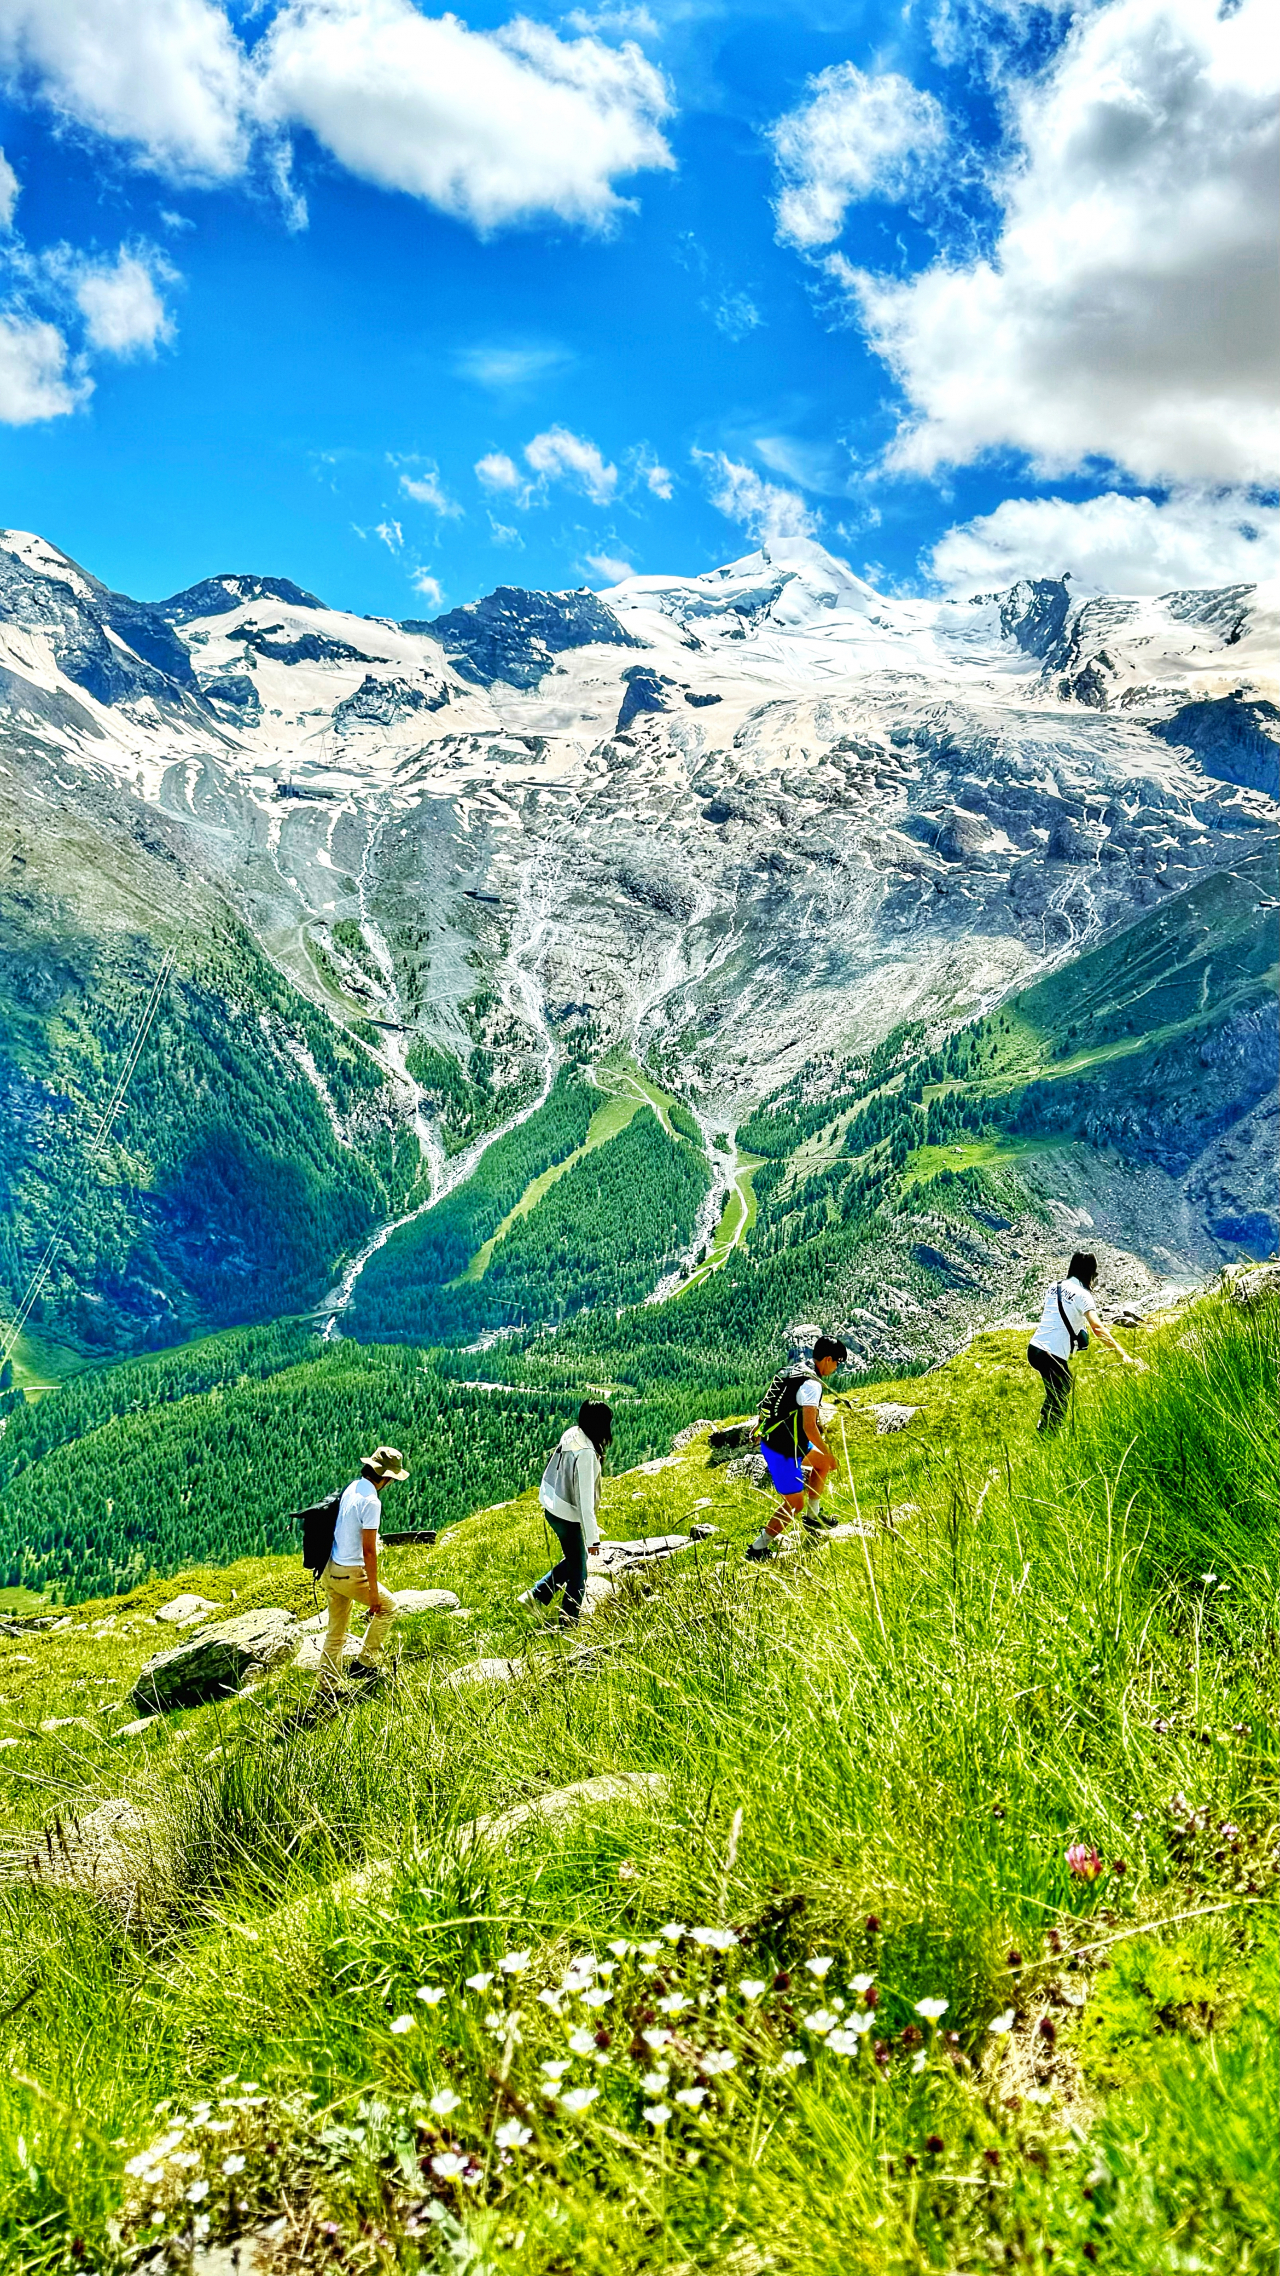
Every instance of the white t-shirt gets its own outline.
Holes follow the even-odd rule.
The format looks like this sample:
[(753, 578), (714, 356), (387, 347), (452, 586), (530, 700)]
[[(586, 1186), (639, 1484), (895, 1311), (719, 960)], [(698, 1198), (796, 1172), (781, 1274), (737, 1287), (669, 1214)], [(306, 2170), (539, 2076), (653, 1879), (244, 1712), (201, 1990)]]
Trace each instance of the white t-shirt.
[(381, 1508), (379, 1497), (371, 1481), (361, 1477), (350, 1483), (342, 1494), (337, 1518), (332, 1556), (335, 1563), (357, 1567), (363, 1564), (362, 1531), (378, 1532), (380, 1526)]
[(820, 1407), (822, 1396), (822, 1382), (816, 1378), (810, 1378), (801, 1384), (797, 1394), (797, 1407), (802, 1408), (811, 1408), (816, 1409)]
[[(1072, 1343), (1062, 1316), (1064, 1310), (1072, 1328), (1077, 1334), (1085, 1327), (1088, 1315), (1094, 1308), (1094, 1296), (1074, 1279), (1068, 1278), (1051, 1286), (1046, 1296), (1042, 1319), (1031, 1340), (1038, 1347), (1066, 1361), (1072, 1354)], [(1061, 1293), (1062, 1312), (1057, 1302)]]

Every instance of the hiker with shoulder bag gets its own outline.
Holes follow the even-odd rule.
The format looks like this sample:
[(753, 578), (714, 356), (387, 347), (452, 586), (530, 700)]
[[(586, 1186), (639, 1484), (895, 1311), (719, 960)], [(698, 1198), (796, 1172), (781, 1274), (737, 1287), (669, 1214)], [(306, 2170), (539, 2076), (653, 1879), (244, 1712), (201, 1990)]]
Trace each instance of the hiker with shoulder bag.
[[(385, 1640), (399, 1612), (396, 1599), (379, 1580), (378, 1563), (382, 1489), (386, 1484), (406, 1480), (408, 1472), (399, 1449), (383, 1445), (362, 1461), (360, 1474), (338, 1497), (331, 1530), (326, 1525), (332, 1502), (303, 1513), (304, 1560), (317, 1572), (317, 1554), (324, 1554), (316, 1575), (328, 1601), (328, 1626), (320, 1664), (322, 1682), (334, 1684), (343, 1672), (343, 1649), (354, 1604), (364, 1604), (369, 1616), (359, 1654), (349, 1663), (351, 1676), (368, 1681), (387, 1680), (379, 1663)], [(327, 1530), (328, 1548), (322, 1545)]]
[(559, 1561), (518, 1600), (521, 1604), (549, 1607), (561, 1589), (565, 1590), (560, 1625), (575, 1626), (580, 1618), (586, 1589), (588, 1555), (599, 1555), (598, 1512), (604, 1461), (612, 1434), (612, 1411), (604, 1402), (586, 1401), (580, 1407), (576, 1425), (565, 1431), (546, 1466), (538, 1493), (544, 1516), (562, 1551)]
[(1039, 1433), (1052, 1434), (1063, 1422), (1072, 1389), (1070, 1358), (1088, 1347), (1091, 1334), (1107, 1345), (1126, 1363), (1145, 1371), (1145, 1363), (1125, 1352), (1101, 1321), (1094, 1306), (1093, 1290), (1098, 1270), (1097, 1258), (1089, 1252), (1073, 1253), (1065, 1279), (1052, 1284), (1046, 1294), (1042, 1318), (1028, 1347), (1027, 1360), (1045, 1384), (1044, 1398), (1037, 1426)]
[(839, 1466), (821, 1431), (819, 1416), (823, 1382), (848, 1358), (847, 1347), (838, 1340), (819, 1336), (813, 1344), (813, 1366), (798, 1364), (781, 1371), (770, 1385), (761, 1406), (757, 1432), (759, 1448), (778, 1498), (778, 1507), (746, 1551), (748, 1559), (757, 1563), (774, 1555), (777, 1542), (797, 1514), (803, 1513), (805, 1529), (814, 1535), (835, 1525), (821, 1509), (821, 1495)]

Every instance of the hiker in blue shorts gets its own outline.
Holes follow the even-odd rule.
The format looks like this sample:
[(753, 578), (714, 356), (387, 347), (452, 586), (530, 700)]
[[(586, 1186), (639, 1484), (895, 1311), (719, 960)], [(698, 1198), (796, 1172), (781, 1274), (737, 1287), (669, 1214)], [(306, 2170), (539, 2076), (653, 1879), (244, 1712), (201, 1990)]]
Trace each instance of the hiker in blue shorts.
[(750, 1561), (764, 1561), (774, 1554), (777, 1541), (795, 1517), (803, 1511), (805, 1529), (814, 1534), (835, 1524), (821, 1510), (821, 1495), (838, 1466), (818, 1423), (823, 1383), (847, 1357), (847, 1346), (835, 1339), (820, 1337), (813, 1344), (813, 1367), (798, 1366), (782, 1371), (774, 1378), (762, 1403), (758, 1433), (760, 1450), (778, 1499), (778, 1507), (745, 1552)]

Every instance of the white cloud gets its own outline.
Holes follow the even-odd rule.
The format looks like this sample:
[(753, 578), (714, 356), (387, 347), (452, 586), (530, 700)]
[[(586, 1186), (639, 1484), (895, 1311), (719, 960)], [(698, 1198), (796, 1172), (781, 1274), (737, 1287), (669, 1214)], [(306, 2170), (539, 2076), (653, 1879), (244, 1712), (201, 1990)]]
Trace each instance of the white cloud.
[(463, 377), (500, 392), (526, 386), (561, 366), (568, 360), (567, 350), (553, 346), (490, 346), (476, 345), (461, 351), (456, 358), (457, 368)]
[(387, 519), (375, 525), (375, 534), (393, 554), (403, 549), (403, 527), (398, 521)]
[(891, 366), (913, 407), (888, 455), (891, 466), (924, 473), (1012, 445), (1049, 475), (1096, 458), (1119, 465), (1143, 483), (1243, 483), (1272, 480), (1280, 444), (1275, 403), (1277, 284), (1276, 154), (1280, 131), (1280, 42), (1266, 0), (1246, 0), (1232, 13), (1212, 0), (1118, 0), (1082, 18), (1044, 76), (1021, 92), (1015, 119), (1021, 149), (1003, 179), (1003, 224), (993, 256), (962, 267), (940, 262), (907, 282), (872, 276), (831, 255), (831, 269), (853, 293), (872, 344)]
[(525, 459), (535, 472), (549, 481), (561, 480), (580, 490), (597, 505), (609, 504), (617, 487), (617, 468), (605, 460), (594, 444), (557, 425), (535, 436), (524, 448)]
[(753, 469), (721, 452), (709, 453), (695, 448), (691, 456), (707, 470), (708, 493), (712, 504), (725, 516), (745, 526), (762, 541), (812, 536), (817, 523), (799, 493), (765, 482)]
[(7, 231), (12, 227), (15, 208), (20, 191), (20, 184), (17, 176), (4, 153), (0, 149), (0, 229)]
[(504, 452), (493, 452), (486, 455), (476, 462), (474, 472), (483, 487), (492, 491), (515, 493), (521, 489), (524, 480), (513, 460)]
[(167, 280), (174, 272), (151, 256), (121, 247), (115, 261), (85, 264), (76, 279), (73, 292), (85, 321), (87, 339), (94, 349), (120, 357), (154, 352), (158, 341), (170, 339), (174, 328), (155, 280), (158, 273)]
[(262, 116), (278, 126), (305, 125), (353, 174), (421, 198), (483, 230), (545, 214), (596, 227), (620, 210), (615, 178), (674, 163), (658, 124), (670, 107), (663, 79), (633, 44), (614, 48), (591, 36), (564, 42), (548, 29), (520, 17), (496, 33), (474, 33), (455, 16), (428, 18), (406, 0), (287, 0), (260, 48)]
[(523, 550), (524, 540), (520, 532), (516, 527), (502, 523), (490, 513), (489, 520), (492, 542), (504, 546), (515, 546)]
[(1135, 595), (1257, 581), (1280, 573), (1280, 512), (1274, 504), (1262, 505), (1239, 493), (1186, 490), (1162, 501), (1112, 492), (1079, 502), (1059, 498), (1006, 500), (992, 513), (946, 531), (928, 562), (932, 576), (948, 590), (963, 593), (1000, 588), (1020, 578), (1070, 573), (1079, 587)]
[(399, 479), (400, 490), (415, 502), (425, 506), (441, 516), (452, 518), (461, 516), (464, 511), (461, 505), (452, 499), (445, 490), (435, 467), (427, 466), (417, 473), (401, 473)]
[(93, 383), (86, 378), (67, 374), (68, 352), (66, 340), (54, 325), (16, 312), (0, 313), (0, 424), (26, 425), (68, 414), (88, 397)]
[(805, 249), (832, 242), (840, 233), (849, 204), (871, 197), (901, 199), (919, 177), (922, 161), (939, 154), (947, 140), (946, 120), (937, 100), (897, 74), (867, 75), (849, 62), (827, 68), (809, 81), (806, 103), (775, 121), (769, 135), (784, 185), (775, 207), (779, 239)]
[(746, 293), (725, 291), (715, 302), (705, 301), (701, 305), (711, 316), (718, 329), (735, 343), (763, 324), (763, 320), (757, 307)]
[(163, 172), (215, 180), (236, 174), (244, 163), (246, 144), (242, 115), (246, 84), (245, 59), (222, 8), (209, 0), (0, 0), (0, 68), (26, 84), (66, 117), (134, 147), (141, 162)]
[(414, 572), (411, 582), (414, 591), (431, 605), (437, 607), (442, 606), (445, 596), (444, 591), (439, 581), (427, 570), (420, 568)]
[(614, 585), (633, 574), (632, 565), (626, 560), (603, 553), (586, 555), (586, 564), (605, 585)]
[(642, 453), (636, 463), (636, 472), (652, 494), (665, 502), (669, 502), (673, 496), (674, 478), (670, 470), (660, 463), (650, 459)]

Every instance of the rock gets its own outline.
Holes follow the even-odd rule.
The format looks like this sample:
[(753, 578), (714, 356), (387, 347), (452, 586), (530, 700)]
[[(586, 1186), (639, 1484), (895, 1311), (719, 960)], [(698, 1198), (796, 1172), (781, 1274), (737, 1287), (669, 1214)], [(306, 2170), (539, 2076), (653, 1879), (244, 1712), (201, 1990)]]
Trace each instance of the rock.
[(180, 1594), (155, 1612), (154, 1619), (180, 1628), (201, 1623), (209, 1614), (224, 1609), (221, 1605), (195, 1594)]
[(191, 2276), (267, 2276), (273, 2245), (284, 2232), (287, 2222), (282, 2218), (233, 2242), (197, 2247), (191, 2261)]
[(452, 1671), (444, 1680), (444, 1688), (459, 1689), (476, 1684), (511, 1681), (520, 1673), (523, 1662), (499, 1658), (483, 1658)]
[(690, 1542), (697, 1542), (708, 1539), (716, 1535), (719, 1529), (716, 1525), (708, 1522), (702, 1522), (690, 1526)]
[(689, 1424), (673, 1436), (671, 1443), (671, 1451), (674, 1455), (689, 1446), (704, 1433), (715, 1429), (715, 1423), (710, 1418), (703, 1418)]
[(1280, 1290), (1280, 1263), (1267, 1263), (1240, 1276), (1231, 1287), (1231, 1301), (1238, 1306), (1248, 1306), (1262, 1297)]
[(155, 1852), (148, 1819), (137, 1806), (119, 1798), (103, 1802), (81, 1819), (58, 1820), (43, 1832), (20, 1866), (22, 1877), (39, 1886), (81, 1887), (116, 1898), (131, 1896), (143, 1878), (155, 1875)]
[(515, 1805), (496, 1816), (482, 1816), (459, 1828), (459, 1841), (483, 1839), (494, 1844), (505, 1843), (526, 1825), (541, 1820), (554, 1823), (570, 1817), (585, 1809), (629, 1801), (636, 1805), (663, 1797), (669, 1783), (662, 1773), (610, 1773), (553, 1791)]
[(652, 1476), (669, 1467), (678, 1466), (678, 1459), (674, 1454), (649, 1460), (636, 1466), (628, 1475)]
[(603, 1604), (616, 1593), (615, 1581), (602, 1574), (589, 1574), (580, 1615), (581, 1622), (593, 1618)]
[(918, 1406), (907, 1406), (889, 1402), (870, 1405), (863, 1411), (874, 1418), (877, 1434), (885, 1434), (902, 1431), (921, 1410)]
[(254, 1663), (271, 1666), (291, 1657), (296, 1646), (298, 1623), (290, 1612), (278, 1607), (264, 1607), (202, 1629), (200, 1633), (147, 1661), (130, 1694), (136, 1706), (154, 1712), (198, 1704), (233, 1693)]
[(22, 1743), (17, 1737), (4, 1737), (0, 1739), (0, 1748), (5, 1750), (18, 1747)]
[(101, 1735), (85, 1717), (80, 1715), (45, 1718), (38, 1726), (41, 1733), (52, 1734), (66, 1728), (78, 1727), (88, 1731), (96, 1737)]
[[(314, 1672), (319, 1668), (324, 1648), (324, 1633), (313, 1632), (304, 1636), (294, 1657), (294, 1664), (300, 1672)], [(343, 1641), (342, 1656), (344, 1663), (354, 1659), (360, 1652), (363, 1640), (362, 1634), (348, 1634)]]
[(397, 1589), (393, 1591), (401, 1615), (412, 1616), (428, 1611), (443, 1612), (456, 1612), (459, 1608), (459, 1599), (455, 1592), (445, 1589)]
[(114, 1739), (133, 1738), (155, 1725), (159, 1718), (156, 1714), (143, 1716), (118, 1727), (109, 1735)]
[(763, 1490), (770, 1490), (771, 1482), (762, 1452), (757, 1448), (729, 1462), (726, 1472), (726, 1480), (735, 1481), (743, 1480)]
[[(648, 1536), (625, 1541), (600, 1541), (597, 1561), (604, 1567), (621, 1569), (671, 1557), (689, 1546), (690, 1538), (687, 1534), (673, 1534), (662, 1536)], [(589, 1569), (588, 1586), (593, 1577)]]

